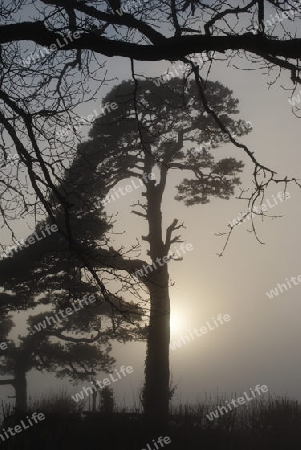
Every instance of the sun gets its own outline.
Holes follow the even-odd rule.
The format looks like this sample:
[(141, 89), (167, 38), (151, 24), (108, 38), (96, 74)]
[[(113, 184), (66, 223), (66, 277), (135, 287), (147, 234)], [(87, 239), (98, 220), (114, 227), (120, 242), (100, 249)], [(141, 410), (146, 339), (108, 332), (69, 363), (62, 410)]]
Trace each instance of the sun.
[(172, 313), (171, 311), (170, 322), (170, 329), (171, 335), (177, 335), (184, 332), (185, 330), (185, 320), (183, 317), (183, 315), (177, 311), (173, 311)]

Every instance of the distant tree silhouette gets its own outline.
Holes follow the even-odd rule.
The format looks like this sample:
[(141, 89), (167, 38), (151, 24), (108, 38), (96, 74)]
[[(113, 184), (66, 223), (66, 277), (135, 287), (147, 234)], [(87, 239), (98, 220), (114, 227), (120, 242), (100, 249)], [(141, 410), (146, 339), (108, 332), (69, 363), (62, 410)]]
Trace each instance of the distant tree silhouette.
[(108, 386), (105, 386), (100, 392), (100, 409), (101, 413), (106, 414), (108, 414), (113, 413), (115, 404), (114, 398), (114, 394), (113, 389)]
[[(46, 312), (33, 314), (28, 321), (28, 335), (21, 338), (21, 343), (17, 346), (11, 341), (8, 349), (0, 352), (2, 362), (1, 375), (11, 375), (11, 378), (0, 381), (1, 385), (10, 384), (16, 389), (16, 406), (18, 410), (26, 410), (27, 402), (27, 392), (26, 373), (32, 369), (54, 371), (58, 377), (67, 376), (76, 383), (94, 377), (99, 370), (108, 372), (115, 360), (109, 356), (111, 349), (109, 341), (114, 338), (122, 342), (137, 338), (139, 327), (137, 323), (141, 317), (141, 310), (133, 304), (123, 301), (122, 296), (108, 294), (104, 299), (95, 283), (85, 275), (82, 262), (70, 248), (66, 239), (58, 233), (53, 233), (27, 247), (14, 252), (12, 256), (3, 261), (2, 283), (5, 290), (0, 295), (2, 302), (2, 331), (4, 340), (13, 325), (9, 317), (4, 315), (9, 311), (20, 310), (31, 310), (42, 305), (50, 309)], [(94, 207), (104, 182), (97, 180), (93, 185), (93, 173), (91, 169), (92, 156), (88, 163), (79, 153), (70, 170), (66, 171), (64, 181), (58, 188), (62, 190), (73, 206), (70, 219), (74, 231), (73, 236), (86, 253), (100, 244), (105, 245), (104, 233), (111, 228), (101, 205)], [(60, 317), (59, 311), (71, 307), (72, 303), (82, 300), (85, 295), (95, 295), (96, 302), (55, 323), (46, 323), (46, 328), (39, 331), (34, 327), (45, 320), (46, 316)], [(64, 229), (64, 214), (58, 205), (56, 211), (56, 219)], [(44, 220), (37, 225), (35, 230), (38, 235), (48, 222)], [(112, 325), (102, 329), (102, 319), (107, 320)], [(39, 301), (35, 300), (36, 295), (40, 297)], [(56, 344), (53, 339), (60, 340)]]
[[(91, 345), (87, 343), (69, 343), (65, 346), (60, 343), (51, 342), (50, 337), (43, 333), (37, 333), (21, 338), (21, 343), (17, 346), (12, 342), (6, 350), (0, 350), (0, 357), (1, 363), (0, 370), (0, 374), (5, 376), (10, 375), (11, 378), (0, 380), (0, 385), (12, 385), (15, 391), (15, 395), (16, 399), (15, 406), (17, 410), (23, 412), (27, 411), (27, 385), (26, 374), (33, 369), (41, 371), (47, 371), (55, 373), (58, 378), (68, 377), (75, 384), (84, 380), (88, 380), (99, 371), (109, 372), (115, 359), (109, 356), (112, 347), (107, 343), (108, 336), (102, 338), (97, 344)], [(100, 350), (100, 345), (106, 345), (104, 350)]]

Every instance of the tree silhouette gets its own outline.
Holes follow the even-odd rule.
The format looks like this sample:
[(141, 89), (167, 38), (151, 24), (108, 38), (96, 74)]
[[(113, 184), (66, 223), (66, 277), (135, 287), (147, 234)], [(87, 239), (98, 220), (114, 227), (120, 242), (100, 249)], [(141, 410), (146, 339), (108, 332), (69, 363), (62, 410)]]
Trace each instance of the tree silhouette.
[[(30, 19), (18, 20), (26, 10), (26, 2), (22, 0), (13, 0), (7, 5), (2, 5), (0, 12), (0, 36), (1, 52), (0, 63), (4, 74), (0, 91), (0, 130), (2, 142), (1, 157), (7, 162), (15, 151), (19, 158), (14, 171), (9, 165), (1, 169), (6, 181), (2, 186), (0, 211), (3, 223), (11, 231), (10, 222), (18, 217), (32, 214), (34, 202), (55, 224), (55, 212), (48, 196), (50, 190), (64, 210), (66, 230), (60, 230), (86, 263), (82, 250), (73, 242), (68, 215), (72, 206), (56, 188), (62, 178), (67, 161), (72, 161), (74, 143), (79, 136), (75, 129), (67, 140), (59, 138), (57, 131), (77, 119), (76, 107), (83, 102), (94, 98), (106, 81), (104, 62), (98, 55), (111, 57), (120, 56), (130, 59), (134, 76), (134, 61), (180, 61), (191, 64), (191, 56), (204, 52), (209, 65), (213, 65), (223, 55), (235, 68), (237, 59), (242, 55), (246, 64), (261, 71), (262, 66), (271, 74), (274, 68), (290, 72), (293, 86), (300, 82), (300, 39), (298, 35), (298, 24), (300, 20), (300, 7), (292, 0), (286, 2), (255, 0), (241, 6), (229, 5), (219, 0), (209, 5), (193, 0), (169, 0), (163, 3), (159, 0), (144, 2), (129, 13), (117, 14), (114, 5), (102, 0), (91, 6), (86, 1), (54, 0), (41, 0), (41, 7), (36, 7), (36, 22)], [(274, 170), (261, 164), (255, 151), (242, 144), (232, 136), (222, 120), (214, 110), (206, 108), (222, 131), (229, 134), (230, 141), (248, 156), (254, 165), (254, 188), (257, 193), (262, 193), (270, 183), (300, 183), (295, 178), (283, 177), (279, 178)], [(191, 70), (197, 82), (200, 96), (205, 107), (207, 103), (202, 86), (207, 75), (203, 75), (202, 69), (208, 67), (202, 63), (199, 68), (191, 66)], [(44, 47), (44, 58), (33, 58), (24, 68), (24, 61), (32, 54), (41, 50), (40, 46)], [(93, 93), (89, 84), (91, 80), (98, 82)], [(45, 153), (41, 143), (46, 141), (49, 150)], [(29, 182), (23, 184), (23, 174), (27, 174)], [(61, 40), (65, 42), (63, 46), (54, 44)], [(274, 26), (276, 16), (280, 26)]]
[[(22, 338), (20, 343), (17, 347), (13, 342), (6, 351), (0, 351), (1, 367), (0, 371), (1, 375), (11, 375), (9, 379), (0, 380), (0, 385), (12, 385), (15, 391), (16, 400), (15, 405), (16, 410), (20, 412), (27, 412), (27, 385), (26, 374), (33, 369), (43, 372), (44, 371), (54, 372), (58, 378), (69, 377), (69, 381), (76, 383), (85, 380), (90, 380), (99, 370), (109, 372), (115, 360), (109, 354), (112, 346), (108, 345), (102, 352), (99, 345), (90, 345), (86, 343), (69, 343), (65, 346), (60, 343), (52, 343), (48, 335), (36, 333)], [(108, 338), (107, 337), (100, 342), (104, 345)]]
[[(101, 0), (95, 5), (91, 6), (84, 1), (80, 2), (65, 0), (41, 0), (45, 7), (39, 9), (40, 17), (47, 17), (47, 21), (26, 21), (15, 23), (3, 24), (0, 30), (0, 43), (18, 42), (22, 40), (32, 41), (49, 49), (55, 42), (64, 36), (77, 31), (83, 33), (76, 39), (68, 39), (63, 47), (64, 50), (78, 50), (82, 52), (87, 49), (109, 57), (116, 56), (126, 57), (142, 61), (177, 60), (190, 54), (205, 51), (214, 51), (220, 53), (241, 50), (261, 58), (268, 64), (272, 64), (291, 71), (293, 81), (298, 81), (300, 68), (297, 61), (300, 56), (299, 45), (300, 39), (295, 37), (289, 20), (282, 21), (287, 18), (300, 20), (300, 6), (294, 0), (288, 0), (285, 4), (276, 0), (256, 0), (242, 6), (226, 5), (221, 0), (209, 5), (197, 0), (169, 0), (163, 3), (158, 0), (152, 0), (144, 3), (129, 13), (124, 13), (120, 16), (116, 12), (126, 1), (111, 2), (109, 10), (107, 0)], [(23, 2), (15, 0), (1, 11), (3, 18), (10, 16), (14, 19), (24, 7)], [(279, 23), (283, 22), (285, 33), (267, 23), (271, 15), (275, 17), (278, 13), (281, 17)], [(57, 46), (47, 57), (50, 61), (62, 47)], [(80, 53), (74, 57), (74, 65), (80, 63)], [(163, 26), (167, 22), (169, 26), (168, 30)], [(233, 23), (233, 17), (240, 19)], [(289, 58), (294, 61), (290, 62), (284, 58)]]
[[(76, 383), (94, 378), (98, 370), (109, 372), (114, 361), (109, 355), (111, 350), (109, 340), (116, 339), (122, 342), (139, 338), (140, 328), (138, 322), (141, 317), (141, 311), (136, 305), (124, 302), (121, 295), (112, 295), (104, 297), (98, 293), (98, 288), (83, 270), (83, 263), (72, 250), (64, 237), (57, 233), (53, 233), (14, 253), (4, 261), (2, 276), (4, 291), (0, 295), (2, 302), (2, 335), (6, 338), (13, 324), (6, 314), (10, 310), (33, 310), (33, 315), (28, 318), (28, 334), (22, 337), (19, 346), (10, 341), (9, 348), (0, 352), (2, 363), (1, 374), (11, 376), (11, 378), (0, 381), (2, 385), (9, 384), (14, 387), (16, 394), (16, 409), (24, 411), (27, 407), (27, 390), (26, 373), (32, 369), (55, 372), (57, 377), (67, 376)], [(95, 203), (101, 191), (103, 180), (98, 180), (94, 185), (91, 167), (92, 155), (88, 163), (79, 152), (78, 157), (74, 159), (71, 169), (66, 171), (64, 181), (58, 188), (73, 205), (70, 220), (73, 231), (73, 238), (79, 243), (86, 253), (100, 245), (105, 245), (104, 233), (109, 231), (111, 227), (101, 205), (96, 208)], [(65, 316), (63, 320), (60, 311), (65, 310), (90, 295), (94, 296), (95, 303), (79, 308), (80, 312)], [(64, 211), (56, 204), (56, 220), (65, 230)], [(35, 232), (39, 235), (49, 221), (41, 221), (36, 227)], [(35, 310), (37, 306), (49, 307), (50, 311), (37, 314)], [(45, 321), (47, 316), (55, 317), (55, 323)], [(44, 322), (47, 326), (38, 326)], [(102, 322), (107, 322), (103, 328)], [(39, 300), (34, 299), (39, 296)]]
[[(73, 203), (67, 198), (71, 196), (58, 188), (63, 183), (67, 167), (72, 164), (76, 144), (81, 137), (73, 123), (79, 118), (75, 108), (86, 101), (94, 99), (107, 81), (104, 57), (122, 56), (129, 59), (135, 84), (135, 61), (181, 61), (188, 65), (189, 70), (185, 77), (193, 75), (201, 102), (205, 110), (229, 141), (248, 156), (254, 166), (254, 180), (253, 189), (248, 199), (250, 208), (271, 183), (295, 183), (300, 186), (299, 180), (284, 175), (279, 177), (272, 168), (261, 163), (257, 153), (236, 139), (219, 113), (209, 106), (205, 92), (207, 69), (220, 60), (221, 55), (236, 67), (236, 58), (244, 57), (244, 62), (259, 70), (263, 67), (271, 74), (273, 68), (289, 71), (294, 88), (300, 81), (298, 24), (300, 20), (299, 6), (292, 0), (285, 2), (257, 0), (242, 6), (225, 5), (221, 0), (209, 5), (193, 0), (151, 0), (119, 16), (113, 4), (101, 0), (91, 6), (86, 1), (54, 0), (42, 0), (40, 8), (34, 5), (37, 21), (26, 18), (26, 2), (22, 0), (13, 0), (7, 5), (0, 5), (0, 40), (1, 48), (0, 63), (3, 74), (0, 90), (0, 118), (1, 160), (8, 161), (14, 159), (14, 165), (6, 164), (0, 168), (3, 180), (0, 186), (0, 210), (1, 224), (16, 239), (10, 223), (20, 218), (32, 217), (38, 212), (49, 221), (58, 225), (63, 242), (91, 275), (104, 296), (109, 302), (109, 294), (95, 271), (81, 244), (74, 236), (74, 222), (70, 219)], [(15, 272), (27, 270), (27, 264), (39, 249), (43, 252), (45, 241), (42, 246), (22, 250), (22, 257), (0, 261), (0, 283)], [(206, 57), (199, 67), (193, 63), (193, 56), (203, 52)], [(66, 140), (59, 131), (66, 126), (74, 128)], [(269, 25), (269, 18), (278, 15), (280, 27)], [(40, 58), (29, 58), (36, 53), (40, 54)], [(118, 260), (120, 268), (124, 264), (122, 258)], [(65, 45), (54, 45), (61, 40)], [(118, 255), (114, 252), (115, 266)], [(90, 86), (96, 82), (94, 92)], [(58, 207), (60, 211), (60, 221), (57, 216)], [(8, 300), (1, 295), (3, 303)], [(42, 57), (40, 45), (44, 47)]]
[[(188, 205), (209, 203), (211, 196), (229, 200), (239, 182), (237, 175), (244, 165), (231, 157), (217, 161), (205, 148), (199, 148), (210, 139), (214, 146), (218, 146), (219, 130), (211, 116), (207, 114), (199, 100), (197, 86), (191, 81), (184, 86), (180, 79), (174, 79), (163, 85), (155, 87), (152, 80), (145, 80), (135, 84), (129, 81), (113, 88), (103, 101), (109, 103), (113, 101), (118, 104), (118, 108), (97, 119), (90, 133), (90, 140), (80, 145), (79, 150), (87, 155), (99, 153), (98, 165), (107, 167), (105, 174), (108, 191), (106, 202), (119, 191), (120, 196), (125, 195), (116, 185), (122, 180), (135, 177), (143, 187), (142, 200), (133, 205), (133, 213), (147, 221), (148, 234), (139, 238), (147, 243), (147, 255), (150, 261), (136, 259), (136, 273), (129, 259), (127, 267), (125, 257), (123, 265), (115, 264), (115, 268), (127, 271), (133, 277), (138, 277), (138, 281), (146, 290), (150, 301), (145, 374), (144, 405), (147, 416), (164, 420), (168, 413), (169, 391), (169, 341), (170, 309), (168, 261), (180, 259), (173, 252), (173, 244), (182, 242), (180, 235), (175, 234), (181, 227), (177, 218), (164, 230), (162, 224), (162, 200), (170, 173), (176, 171), (185, 174), (177, 188), (178, 192), (176, 199)], [(249, 133), (243, 121), (236, 121), (230, 116), (238, 113), (237, 107), (238, 101), (232, 97), (232, 92), (217, 82), (207, 82), (206, 93), (211, 106), (217, 109), (230, 130), (240, 126), (241, 134)], [(102, 256), (102, 250), (98, 248), (95, 252), (95, 261)], [(152, 173), (159, 173), (159, 177), (155, 180), (147, 176)], [(114, 267), (113, 257), (109, 264)], [(99, 265), (107, 263), (102, 259)]]
[[(75, 225), (81, 223), (71, 219), (73, 204), (70, 193), (60, 188), (64, 180), (66, 164), (72, 166), (75, 144), (79, 135), (75, 131), (67, 140), (55, 137), (57, 129), (69, 125), (76, 118), (75, 107), (85, 101), (94, 98), (106, 80), (103, 56), (110, 58), (120, 56), (129, 59), (132, 71), (134, 96), (139, 93), (134, 61), (180, 61), (187, 64), (196, 84), (196, 95), (211, 127), (228, 136), (229, 141), (246, 154), (254, 165), (254, 190), (250, 197), (252, 205), (271, 183), (300, 184), (298, 180), (284, 176), (278, 177), (274, 170), (260, 162), (257, 152), (235, 139), (228, 118), (210, 100), (205, 63), (196, 68), (190, 57), (205, 51), (210, 68), (222, 56), (236, 67), (237, 58), (243, 57), (245, 64), (257, 69), (268, 69), (269, 76), (276, 69), (288, 71), (292, 81), (292, 90), (300, 81), (300, 41), (298, 25), (300, 20), (299, 5), (290, 0), (286, 2), (257, 0), (237, 7), (218, 0), (212, 4), (191, 0), (150, 1), (129, 13), (117, 14), (113, 3), (102, 0), (92, 5), (86, 1), (60, 0), (42, 0), (43, 7), (36, 9), (38, 20), (20, 19), (27, 2), (14, 0), (8, 5), (1, 5), (0, 16), (3, 21), (0, 31), (2, 82), (0, 90), (1, 157), (7, 161), (13, 152), (17, 152), (19, 159), (14, 170), (7, 166), (0, 168), (3, 178), (0, 188), (1, 224), (15, 237), (10, 223), (20, 217), (32, 216), (38, 212), (47, 216), (47, 220), (58, 225), (63, 251), (71, 251), (77, 278), (80, 270), (88, 270), (105, 299), (111, 303), (111, 297), (97, 271), (104, 267), (134, 274), (145, 265), (145, 261), (129, 259), (122, 252), (111, 249), (102, 242), (96, 247), (93, 242), (87, 247), (76, 234)], [(227, 178), (238, 168), (233, 160), (217, 165), (205, 151), (197, 154), (197, 159), (206, 161), (204, 168), (217, 170), (216, 176), (201, 177), (205, 187), (201, 190), (195, 180), (183, 179), (178, 189), (178, 197), (188, 204), (207, 202), (212, 187), (215, 195), (225, 197), (231, 194), (231, 183)], [(23, 250), (15, 257), (0, 261), (0, 278), (2, 284), (10, 276), (23, 271), (25, 277), (32, 259), (52, 250), (51, 238), (41, 244)], [(168, 142), (163, 145), (156, 134), (161, 133), (159, 120), (152, 136), (145, 128), (139, 112), (140, 104), (132, 100), (133, 115), (130, 119), (137, 143), (141, 142), (143, 159), (149, 159), (145, 154), (154, 143), (168, 154)], [(160, 240), (160, 233), (155, 234), (158, 244), (151, 258), (158, 252), (163, 255), (166, 244), (176, 243), (171, 236), (180, 225), (174, 221), (165, 236), (164, 247)], [(195, 167), (193, 151), (183, 169), (182, 159), (172, 168), (168, 159), (159, 163), (170, 170), (189, 170), (190, 165)], [(24, 67), (23, 60), (36, 51), (40, 45), (52, 50), (45, 57), (34, 60)], [(56, 41), (77, 30), (81, 35), (60, 48), (50, 49)], [(113, 185), (104, 186), (104, 193), (130, 173), (128, 169), (116, 171), (113, 178)], [(1, 309), (6, 311), (14, 299), (8, 293), (0, 294)], [(159, 185), (150, 182), (145, 188), (158, 194), (165, 175), (161, 172)], [(113, 161), (112, 167), (126, 161), (132, 169), (132, 159), (123, 154), (118, 161)], [(277, 28), (267, 22), (277, 14), (282, 17)], [(95, 172), (93, 180), (107, 177), (105, 168), (101, 173)], [(147, 211), (137, 205), (134, 213), (144, 217)], [(97, 86), (93, 94), (87, 86), (96, 79)], [(13, 306), (27, 307), (18, 298)], [(146, 287), (149, 277), (141, 276), (140, 280)], [(134, 289), (133, 283), (128, 279), (124, 284)], [(159, 199), (153, 210), (159, 212), (160, 194)], [(162, 98), (169, 93), (162, 87)], [(162, 411), (166, 412), (166, 394)], [(166, 389), (167, 370), (163, 377)], [(106, 135), (102, 148), (109, 142)], [(39, 277), (39, 268), (35, 272), (36, 281)], [(151, 229), (146, 241), (153, 237)], [(57, 254), (57, 269), (61, 261)], [(96, 161), (92, 161), (92, 168), (96, 168)], [(146, 388), (146, 399), (151, 397)], [(148, 171), (152, 162), (145, 165)], [(151, 93), (155, 86), (149, 84)], [(122, 124), (126, 134), (127, 124)], [(158, 100), (158, 111), (162, 113)], [(24, 302), (30, 301), (28, 294)]]

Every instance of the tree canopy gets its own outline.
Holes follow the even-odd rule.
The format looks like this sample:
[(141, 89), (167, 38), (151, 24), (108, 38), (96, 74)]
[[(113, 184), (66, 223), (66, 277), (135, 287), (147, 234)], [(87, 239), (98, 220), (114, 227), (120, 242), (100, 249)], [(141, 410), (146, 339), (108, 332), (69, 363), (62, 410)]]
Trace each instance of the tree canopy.
[[(146, 371), (145, 405), (152, 415), (158, 409), (166, 415), (169, 396), (169, 371), (168, 356), (170, 307), (169, 294), (169, 274), (167, 264), (140, 278), (140, 284), (145, 290), (142, 295), (133, 276), (147, 264), (166, 257), (173, 244), (181, 242), (179, 218), (163, 230), (161, 205), (169, 173), (177, 171), (183, 175), (177, 187), (176, 200), (182, 201), (188, 206), (207, 203), (213, 196), (228, 200), (238, 185), (243, 163), (232, 158), (214, 159), (204, 143), (210, 141), (214, 149), (222, 141), (231, 143), (250, 159), (253, 166), (253, 188), (248, 198), (251, 208), (271, 183), (282, 184), (284, 191), (289, 183), (300, 185), (299, 180), (275, 173), (270, 164), (263, 164), (257, 150), (242, 143), (239, 137), (251, 131), (244, 123), (231, 117), (238, 113), (236, 100), (225, 86), (210, 79), (211, 67), (222, 59), (234, 67), (268, 71), (268, 84), (276, 83), (282, 70), (290, 76), (292, 91), (300, 82), (300, 5), (293, 1), (255, 0), (240, 2), (213, 1), (209, 4), (196, 0), (144, 1), (127, 10), (124, 1), (102, 0), (42, 0), (35, 2), (13, 0), (0, 8), (0, 60), (1, 74), (0, 97), (0, 225), (19, 247), (13, 223), (20, 219), (32, 221), (37, 234), (54, 223), (59, 231), (0, 260), (0, 282), (6, 291), (0, 293), (2, 319), (7, 333), (11, 324), (2, 317), (11, 309), (27, 309), (34, 305), (34, 297), (47, 288), (53, 291), (61, 284), (68, 287), (67, 301), (89, 289), (98, 293), (100, 302), (107, 305), (101, 314), (118, 310), (118, 320), (137, 318), (145, 311), (150, 317)], [(141, 256), (141, 241), (129, 248), (114, 248), (109, 239), (113, 221), (105, 212), (106, 200), (119, 183), (131, 177), (141, 181), (143, 200), (133, 206), (134, 214), (147, 220), (149, 233), (138, 237), (147, 244), (147, 253)], [(118, 84), (104, 97), (101, 108), (82, 121), (78, 111), (87, 102), (98, 99), (111, 80), (106, 67), (115, 57), (122, 57), (129, 67), (132, 79)], [(183, 70), (182, 78), (161, 82), (138, 74), (137, 64), (143, 61), (181, 63)], [(81, 323), (66, 322), (66, 331), (88, 330), (99, 318), (92, 314)], [(94, 122), (87, 140), (75, 122), (87, 127)], [(132, 337), (132, 329), (121, 330), (122, 338)], [(64, 331), (53, 328), (52, 334), (64, 339)], [(133, 304), (123, 297), (128, 291), (136, 298)], [(154, 373), (159, 373), (161, 382), (155, 385)], [(56, 308), (58, 304), (49, 296), (47, 302)], [(119, 286), (111, 293), (112, 278)], [(157, 179), (145, 179), (153, 170)], [(195, 55), (201, 55), (199, 66), (194, 61)], [(111, 314), (113, 331), (117, 322)], [(158, 357), (156, 347), (163, 343)], [(149, 309), (145, 296), (145, 291), (149, 297)]]

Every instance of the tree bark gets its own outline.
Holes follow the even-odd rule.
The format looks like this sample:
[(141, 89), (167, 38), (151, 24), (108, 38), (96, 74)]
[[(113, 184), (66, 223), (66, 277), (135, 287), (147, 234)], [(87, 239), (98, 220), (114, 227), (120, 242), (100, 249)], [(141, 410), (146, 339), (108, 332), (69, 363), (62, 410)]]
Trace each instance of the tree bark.
[(27, 388), (26, 371), (21, 368), (17, 367), (16, 370), (14, 384), (16, 396), (16, 405), (15, 405), (18, 412), (26, 412), (27, 410)]
[(154, 283), (150, 290), (150, 317), (147, 344), (147, 349), (145, 370), (144, 407), (146, 416), (156, 422), (163, 423), (167, 420), (169, 409), (169, 383), (170, 379), (169, 358), (170, 330), (170, 303), (168, 283), (169, 277), (166, 266), (162, 275), (154, 278)]
[[(158, 61), (165, 60), (172, 61), (181, 59), (189, 54), (210, 51), (224, 53), (229, 50), (240, 50), (269, 59), (274, 57), (281, 67), (281, 58), (287, 58), (296, 59), (300, 58), (300, 48), (301, 38), (291, 38), (283, 40), (267, 36), (263, 37), (249, 33), (221, 36), (200, 33), (192, 35), (167, 37), (159, 33), (145, 22), (139, 21), (129, 22), (127, 17), (125, 26), (138, 30), (153, 43), (148, 45), (137, 43), (125, 42), (120, 40), (106, 38), (102, 35), (98, 36), (93, 32), (86, 32), (77, 39), (65, 45), (63, 50), (80, 49), (86, 49), (110, 57), (117, 56), (130, 58), (140, 61)], [(0, 25), (0, 44), (22, 41), (31, 41), (48, 48), (60, 38), (60, 34), (48, 29), (43, 21), (34, 21)], [(122, 18), (105, 16), (104, 20), (108, 23), (124, 22)], [(95, 10), (95, 16), (101, 17), (100, 12)]]
[[(145, 415), (153, 422), (164, 425), (167, 421), (169, 409), (169, 383), (170, 379), (169, 358), (170, 330), (170, 306), (168, 265), (162, 261), (164, 256), (167, 256), (168, 251), (163, 241), (162, 232), (162, 214), (161, 210), (162, 198), (166, 183), (166, 169), (162, 167), (160, 182), (156, 185), (153, 183), (148, 183), (146, 187), (147, 207), (147, 218), (149, 226), (149, 234), (148, 239), (150, 247), (149, 254), (153, 265), (152, 270), (148, 276), (148, 288), (150, 296), (150, 317), (147, 341), (147, 350), (145, 368), (144, 405)], [(149, 165), (146, 169), (150, 172)]]
[(96, 408), (97, 396), (98, 392), (93, 391), (92, 396), (92, 412), (96, 412)]
[(17, 411), (20, 412), (26, 412), (27, 410), (27, 384), (26, 375), (25, 371), (18, 369), (15, 373), (15, 378), (12, 379), (0, 380), (0, 385), (12, 385), (15, 390), (15, 395), (16, 401), (15, 406)]

